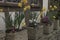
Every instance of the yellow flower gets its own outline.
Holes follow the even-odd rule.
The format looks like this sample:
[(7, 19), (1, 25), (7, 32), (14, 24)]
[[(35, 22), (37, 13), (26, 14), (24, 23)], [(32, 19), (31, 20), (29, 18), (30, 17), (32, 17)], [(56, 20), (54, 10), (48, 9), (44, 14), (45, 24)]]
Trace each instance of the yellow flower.
[(43, 14), (43, 12), (40, 12), (40, 16), (44, 15)]
[(30, 4), (34, 7), (34, 3)]
[(27, 7), (24, 7), (24, 11), (28, 10), (27, 9)]
[(25, 5), (28, 1), (26, 0), (22, 0), (22, 1)]
[(55, 8), (50, 9), (53, 11), (54, 9)]
[(56, 17), (57, 16), (53, 16), (54, 20)]
[(0, 9), (0, 12), (3, 12), (3, 9)]
[(22, 22), (23, 26), (27, 26), (26, 25), (25, 21), (23, 24)]
[(52, 8), (52, 5), (50, 5), (50, 8)]
[(23, 25), (26, 25), (26, 23), (23, 23)]
[(57, 9), (57, 6), (54, 5), (54, 8)]
[(22, 3), (18, 3), (18, 6), (21, 7), (22, 7)]
[(43, 6), (42, 11), (45, 11), (47, 9), (44, 7)]
[(30, 9), (30, 5), (28, 5), (27, 8)]

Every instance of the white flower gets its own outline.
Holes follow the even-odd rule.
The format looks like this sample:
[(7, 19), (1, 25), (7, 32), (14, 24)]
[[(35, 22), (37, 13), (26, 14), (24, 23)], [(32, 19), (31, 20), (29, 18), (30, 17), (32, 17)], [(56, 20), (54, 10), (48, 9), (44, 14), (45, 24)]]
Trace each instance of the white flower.
[(34, 21), (30, 20), (28, 21), (31, 23)]

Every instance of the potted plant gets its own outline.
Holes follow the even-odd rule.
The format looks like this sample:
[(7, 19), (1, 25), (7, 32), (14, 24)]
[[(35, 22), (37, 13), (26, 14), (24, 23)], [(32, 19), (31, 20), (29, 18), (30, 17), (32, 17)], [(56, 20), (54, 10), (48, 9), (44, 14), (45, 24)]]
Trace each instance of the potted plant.
[(18, 28), (17, 28), (19, 32), (20, 25), (24, 17), (24, 14), (23, 13), (19, 13), (17, 19)]
[[(5, 37), (5, 40), (14, 40), (15, 34), (14, 34), (15, 33), (15, 27), (16, 27), (17, 23), (16, 23), (17, 22), (17, 15), (16, 14), (14, 20), (13, 21), (11, 15), (9, 14), (9, 12), (7, 12), (5, 13), (5, 18), (4, 17), (2, 17), (5, 23), (5, 27), (6, 27), (6, 37)], [(9, 36), (9, 35), (11, 35)], [(10, 36), (12, 36), (10, 37)]]

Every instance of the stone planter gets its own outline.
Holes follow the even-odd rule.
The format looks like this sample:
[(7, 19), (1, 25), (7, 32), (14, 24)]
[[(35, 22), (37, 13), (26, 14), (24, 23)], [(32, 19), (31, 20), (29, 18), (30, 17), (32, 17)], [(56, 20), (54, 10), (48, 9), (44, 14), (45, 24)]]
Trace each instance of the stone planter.
[(15, 33), (15, 40), (28, 40), (28, 37), (27, 30), (25, 29), (21, 31)]
[(53, 24), (51, 25), (49, 24), (45, 25), (44, 23), (43, 28), (43, 32), (44, 34), (48, 34), (52, 32), (53, 32)]
[(9, 33), (6, 33), (6, 35), (5, 40), (14, 40), (15, 34), (16, 33), (11, 33), (13, 32)]
[(28, 27), (28, 40), (37, 40), (42, 37), (43, 33), (43, 27), (41, 26), (37, 26), (36, 28), (32, 27)]
[(54, 20), (54, 25), (53, 23), (54, 27), (54, 30), (57, 30), (59, 27), (59, 20)]
[(4, 40), (28, 40), (28, 37), (27, 30), (24, 29), (24, 30), (19, 31), (14, 33), (10, 32), (11, 33), (6, 33), (6, 39)]
[(0, 32), (0, 40), (5, 40), (5, 32), (1, 31)]

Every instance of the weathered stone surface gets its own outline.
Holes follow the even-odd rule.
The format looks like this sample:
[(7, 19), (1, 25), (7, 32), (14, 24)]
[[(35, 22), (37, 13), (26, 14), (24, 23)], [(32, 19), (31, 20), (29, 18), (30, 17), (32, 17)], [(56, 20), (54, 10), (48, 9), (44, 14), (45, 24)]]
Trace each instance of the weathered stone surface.
[(2, 30), (0, 30), (0, 40), (5, 40), (5, 32)]
[(15, 34), (16, 33), (6, 33), (6, 35), (5, 39), (8, 40), (14, 40)]
[(53, 23), (52, 25), (48, 24), (49, 25), (43, 25), (43, 32), (44, 34), (48, 34), (52, 32), (53, 30)]
[(57, 35), (60, 35), (60, 34), (59, 30), (54, 30), (53, 32), (48, 35), (44, 35), (38, 40), (60, 40), (60, 36)]
[(16, 32), (15, 35), (15, 40), (28, 40), (28, 37), (27, 30), (23, 30), (19, 32)]
[(31, 40), (38, 40), (41, 36), (42, 38), (43, 32), (43, 27), (41, 26), (39, 26), (35, 28), (31, 27), (28, 28), (28, 39)]
[(28, 37), (27, 30), (21, 30), (23, 31), (12, 33), (7, 33), (7, 35), (6, 40), (28, 40)]
[(54, 30), (58, 29), (59, 27), (59, 20), (54, 20)]

